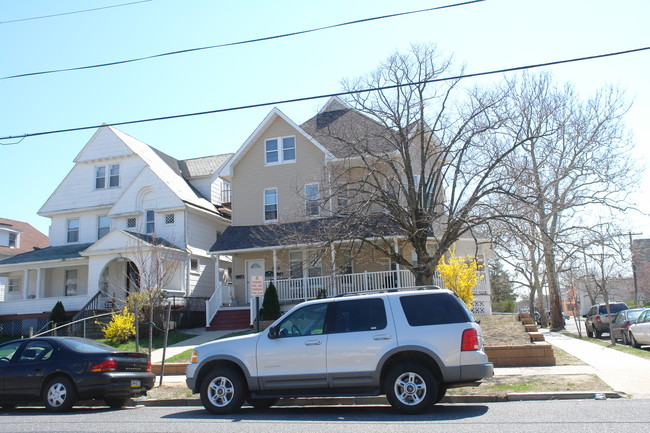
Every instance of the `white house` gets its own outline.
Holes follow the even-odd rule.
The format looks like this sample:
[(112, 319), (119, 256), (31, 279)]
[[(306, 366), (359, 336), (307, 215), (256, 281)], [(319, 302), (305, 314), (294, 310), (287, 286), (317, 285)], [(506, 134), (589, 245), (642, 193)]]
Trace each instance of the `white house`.
[(0, 277), (10, 278), (16, 287), (4, 293), (4, 299), (0, 304), (0, 324), (10, 328), (25, 327), (24, 319), (32, 319), (31, 326), (42, 327), (57, 301), (62, 301), (67, 312), (77, 312), (92, 302), (95, 307), (108, 307), (125, 298), (127, 293), (149, 273), (148, 267), (153, 253), (163, 255), (165, 268), (171, 271), (164, 288), (168, 295), (199, 299), (211, 297), (219, 274), (214, 260), (207, 252), (229, 224), (229, 213), (221, 210), (222, 202), (229, 201), (229, 186), (216, 175), (217, 169), (232, 155), (226, 154), (186, 160), (177, 160), (112, 127), (104, 126), (98, 129), (74, 160), (75, 165), (40, 209), (39, 215), (51, 218), (49, 247), (17, 255), (0, 261)]

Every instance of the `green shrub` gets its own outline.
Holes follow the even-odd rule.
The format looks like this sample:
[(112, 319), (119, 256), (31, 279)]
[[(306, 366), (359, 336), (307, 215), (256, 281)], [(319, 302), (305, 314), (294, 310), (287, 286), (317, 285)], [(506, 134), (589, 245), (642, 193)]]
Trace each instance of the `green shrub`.
[(265, 292), (264, 299), (262, 307), (262, 315), (261, 313), (262, 320), (274, 320), (280, 317), (280, 306), (277, 291), (272, 281), (267, 288)]
[(67, 321), (67, 315), (63, 303), (60, 301), (58, 301), (53, 308), (50, 314), (49, 319), (51, 321), (56, 325)]
[(135, 315), (131, 313), (125, 308), (120, 314), (114, 314), (108, 324), (104, 325), (98, 322), (96, 322), (102, 326), (102, 331), (106, 339), (115, 344), (125, 343), (131, 338), (135, 336), (135, 327), (134, 325)]

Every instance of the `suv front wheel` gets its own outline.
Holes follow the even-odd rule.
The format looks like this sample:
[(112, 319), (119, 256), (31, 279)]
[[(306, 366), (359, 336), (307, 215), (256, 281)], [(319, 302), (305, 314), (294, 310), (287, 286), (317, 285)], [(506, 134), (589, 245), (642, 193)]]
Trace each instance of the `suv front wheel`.
[(240, 409), (248, 392), (244, 380), (239, 372), (232, 368), (228, 367), (219, 367), (212, 370), (204, 379), (201, 385), (200, 392), (201, 401), (206, 410), (215, 414), (226, 414), (234, 412)]
[(393, 407), (401, 412), (409, 414), (420, 413), (432, 407), (436, 402), (438, 395), (438, 383), (431, 371), (420, 364), (414, 363), (406, 363), (395, 366), (388, 374), (385, 383), (385, 392), (388, 400)]

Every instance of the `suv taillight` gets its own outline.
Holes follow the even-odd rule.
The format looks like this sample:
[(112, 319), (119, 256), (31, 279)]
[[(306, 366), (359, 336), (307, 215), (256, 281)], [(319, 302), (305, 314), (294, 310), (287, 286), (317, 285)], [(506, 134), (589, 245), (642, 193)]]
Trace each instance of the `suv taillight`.
[(461, 346), (461, 351), (475, 351), (480, 349), (480, 344), (479, 340), (478, 331), (474, 328), (463, 330)]
[(95, 364), (90, 368), (90, 372), (113, 372), (117, 371), (117, 364), (116, 360), (112, 359), (109, 359)]
[(596, 322), (601, 323), (602, 323), (600, 316), (596, 316), (595, 319)]

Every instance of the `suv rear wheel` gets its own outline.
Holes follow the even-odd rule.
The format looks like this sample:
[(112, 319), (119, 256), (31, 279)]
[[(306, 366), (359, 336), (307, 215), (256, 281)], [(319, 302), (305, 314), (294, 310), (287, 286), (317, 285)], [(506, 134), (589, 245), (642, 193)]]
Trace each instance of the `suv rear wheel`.
[(200, 392), (201, 401), (206, 410), (215, 414), (226, 414), (234, 412), (240, 409), (245, 399), (247, 392), (245, 383), (240, 373), (234, 369), (229, 367), (219, 367), (212, 370), (204, 379), (201, 385)]
[(439, 391), (438, 387), (438, 383), (431, 371), (420, 364), (414, 363), (406, 363), (395, 366), (388, 374), (385, 383), (385, 392), (388, 400), (393, 407), (401, 412), (409, 414), (420, 413), (430, 408), (436, 403)]

